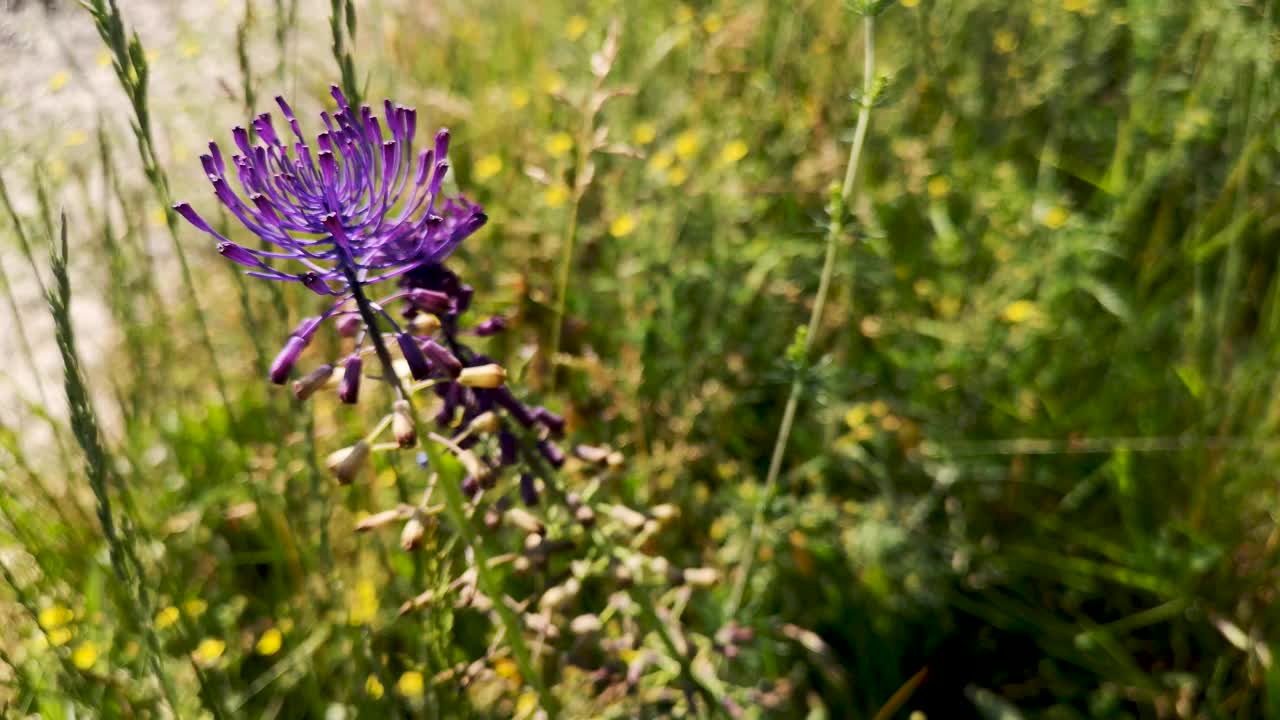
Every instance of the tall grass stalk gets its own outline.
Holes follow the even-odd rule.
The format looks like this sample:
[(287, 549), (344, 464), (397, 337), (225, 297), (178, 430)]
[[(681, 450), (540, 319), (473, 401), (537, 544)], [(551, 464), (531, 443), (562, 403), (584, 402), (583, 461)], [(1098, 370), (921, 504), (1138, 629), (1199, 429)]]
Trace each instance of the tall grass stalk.
[(114, 474), (111, 457), (105, 448), (76, 347), (71, 317), (71, 291), (68, 268), (67, 221), (64, 215), (61, 224), (60, 250), (56, 245), (51, 254), (51, 276), (54, 284), (46, 296), (55, 326), (57, 342), (64, 366), (64, 384), (72, 431), (83, 452), (85, 472), (96, 501), (99, 522), (108, 546), (110, 563), (118, 581), (122, 584), (129, 598), (125, 610), (132, 615), (134, 623), (144, 634), (148, 664), (171, 710), (177, 710), (177, 695), (171, 679), (163, 668), (159, 642), (151, 622), (151, 604), (142, 565), (134, 549), (136, 543), (130, 522), (117, 523), (110, 495), (112, 484), (120, 484)]
[[(875, 62), (875, 14), (869, 11), (863, 15), (864, 50), (863, 87), (855, 131), (842, 184), (831, 205), (824, 262), (811, 314), (803, 336), (803, 356), (807, 358), (819, 329), (834, 271), (837, 250), (844, 231), (843, 217), (853, 198), (862, 149), (865, 141), (876, 93)], [(764, 528), (765, 514), (778, 489), (778, 482), (795, 416), (804, 388), (803, 377), (797, 376), (792, 382), (772, 453), (764, 485), (756, 502), (747, 541), (740, 562), (740, 568), (726, 609), (728, 618), (735, 616), (741, 606)]]
[(82, 4), (91, 13), (100, 36), (112, 56), (115, 73), (131, 105), (134, 117), (131, 124), (144, 171), (162, 209), (174, 253), (178, 261), (183, 285), (190, 298), (201, 344), (209, 358), (211, 374), (232, 427), (237, 427), (236, 415), (220, 365), (207, 320), (185, 251), (180, 240), (176, 213), (173, 208), (167, 175), (161, 165), (153, 133), (148, 98), (149, 69), (145, 51), (136, 32), (127, 38), (123, 17), (115, 0), (82, 0)]

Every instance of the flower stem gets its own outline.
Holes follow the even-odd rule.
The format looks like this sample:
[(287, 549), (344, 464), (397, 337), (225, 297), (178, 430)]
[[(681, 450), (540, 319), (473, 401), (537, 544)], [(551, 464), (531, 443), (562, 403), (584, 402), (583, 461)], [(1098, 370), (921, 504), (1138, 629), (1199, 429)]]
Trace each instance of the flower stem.
[[(820, 325), (834, 271), (838, 242), (843, 231), (842, 217), (844, 208), (849, 206), (853, 193), (862, 150), (869, 124), (873, 92), (875, 87), (874, 70), (875, 55), (874, 34), (874, 17), (869, 14), (863, 17), (864, 41), (864, 88), (854, 136), (840, 193), (827, 232), (825, 257), (818, 288), (803, 344), (804, 354), (808, 355)], [(798, 376), (792, 383), (776, 438), (764, 486), (755, 505), (750, 531), (738, 574), (730, 598), (727, 615), (731, 617), (736, 615), (741, 606), (764, 528), (765, 513), (777, 491), (779, 478), (788, 442), (803, 389), (803, 380)]]

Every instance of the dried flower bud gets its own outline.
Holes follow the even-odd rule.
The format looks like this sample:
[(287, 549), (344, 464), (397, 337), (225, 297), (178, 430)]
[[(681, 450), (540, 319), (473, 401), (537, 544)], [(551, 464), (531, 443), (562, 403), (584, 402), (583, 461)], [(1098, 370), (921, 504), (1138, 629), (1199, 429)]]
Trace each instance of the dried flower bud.
[(335, 451), (329, 455), (326, 461), (326, 465), (342, 485), (350, 484), (369, 457), (371, 448), (367, 441), (362, 439), (353, 445)]
[(408, 505), (401, 505), (395, 508), (370, 515), (357, 523), (354, 529), (358, 532), (366, 532), (409, 517), (414, 510)]
[(609, 517), (622, 524), (632, 530), (640, 530), (644, 525), (647, 519), (642, 513), (621, 505), (613, 505), (608, 508)]
[(621, 466), (624, 461), (624, 456), (619, 451), (613, 451), (605, 458), (605, 465), (611, 469), (615, 469)]
[(593, 614), (584, 614), (574, 618), (570, 623), (570, 629), (573, 634), (578, 635), (587, 635), (599, 632), (602, 626), (600, 618)]
[(495, 432), (501, 428), (501, 422), (497, 415), (491, 411), (487, 411), (473, 418), (469, 426), (473, 433), (490, 433)]
[(666, 523), (680, 516), (680, 510), (678, 506), (669, 503), (655, 506), (650, 509), (649, 514), (661, 523)]
[(506, 512), (506, 516), (513, 525), (528, 533), (541, 536), (545, 533), (545, 526), (538, 518), (522, 508), (512, 508)]
[(589, 528), (595, 525), (595, 514), (591, 507), (583, 505), (577, 508), (574, 512), (574, 516), (576, 521), (583, 526)]
[(353, 354), (345, 360), (342, 376), (338, 384), (337, 392), (340, 400), (347, 404), (355, 404), (358, 400), (363, 361), (359, 354)]
[(486, 465), (473, 453), (467, 450), (463, 450), (455, 454), (457, 458), (471, 477), (475, 478), (480, 485), (484, 484), (492, 473), (490, 468)]
[(425, 526), (426, 516), (419, 510), (415, 510), (413, 514), (404, 525), (400, 537), (400, 545), (406, 551), (412, 551), (417, 549), (421, 546), (425, 533)]
[(610, 453), (610, 448), (579, 444), (573, 448), (574, 455), (586, 462), (596, 464), (604, 464)]
[(441, 324), (438, 318), (434, 315), (427, 313), (416, 313), (409, 323), (410, 327), (419, 335), (429, 335), (434, 333), (440, 329)]
[(405, 400), (397, 400), (393, 406), (392, 425), (393, 433), (400, 448), (408, 448), (414, 446), (417, 438), (414, 420), (409, 403)]
[(485, 365), (463, 368), (457, 378), (458, 382), (466, 386), (491, 389), (502, 386), (505, 381), (507, 371), (499, 365), (491, 363)]
[(489, 530), (495, 530), (501, 526), (503, 515), (497, 508), (492, 506), (487, 508), (483, 520), (485, 527)]
[(295, 398), (301, 401), (305, 401), (329, 380), (333, 373), (333, 365), (327, 363), (317, 368), (302, 378), (294, 382), (292, 387)]
[(685, 568), (681, 574), (683, 582), (693, 587), (700, 588), (708, 588), (717, 584), (719, 580), (719, 572), (714, 568)]

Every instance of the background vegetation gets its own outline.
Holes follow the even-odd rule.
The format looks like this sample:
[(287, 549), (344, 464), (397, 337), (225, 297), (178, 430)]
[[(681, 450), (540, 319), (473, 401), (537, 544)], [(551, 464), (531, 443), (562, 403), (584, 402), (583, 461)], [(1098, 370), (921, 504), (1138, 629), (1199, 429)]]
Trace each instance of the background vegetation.
[[(357, 2), (348, 28), (344, 0), (225, 3), (202, 9), (121, 0), (125, 44), (100, 44), (90, 11), (68, 3), (12, 8), (9, 53), (56, 37), (54, 60), (5, 79), (0, 142), (9, 218), (1, 225), (7, 384), (0, 440), (5, 591), (0, 641), (6, 714), (50, 716), (529, 717), (560, 705), (564, 717), (655, 717), (726, 713), (749, 717), (1280, 718), (1280, 670), (1273, 659), (1280, 536), (1276, 500), (1280, 286), (1277, 280), (1277, 3), (1204, 0), (902, 0), (876, 9), (874, 77), (881, 77), (851, 206), (832, 216), (829, 186), (841, 182), (864, 87), (863, 4), (822, 0)], [(331, 52), (336, 30), (366, 98), (416, 105), (426, 125), (454, 130), (454, 180), (492, 219), (450, 262), (477, 289), (478, 315), (505, 312), (512, 327), (485, 345), (523, 393), (567, 416), (571, 444), (609, 445), (626, 459), (608, 471), (573, 464), (557, 483), (648, 515), (637, 539), (620, 512), (599, 521), (646, 569), (628, 584), (562, 503), (547, 497), (537, 512), (573, 549), (543, 568), (499, 572), (515, 601), (580, 577), (580, 591), (525, 620), (541, 678), (524, 678), (510, 654), (511, 637), (453, 583), (476, 562), (448, 518), (432, 524), (417, 552), (399, 549), (399, 524), (357, 534), (356, 523), (427, 486), (410, 453), (384, 453), (347, 488), (324, 472), (323, 458), (368, 431), (387, 408), (380, 394), (353, 410), (323, 392), (305, 404), (265, 381), (265, 366), (313, 299), (299, 288), (244, 281), (201, 235), (165, 213), (174, 198), (213, 208), (196, 156), (202, 144), (286, 94), (310, 131), (341, 71)], [(776, 491), (756, 514), (791, 385), (802, 389)], [(803, 351), (829, 233), (838, 246), (825, 312)], [(508, 525), (483, 532), (494, 550), (519, 552), (525, 533)], [(752, 546), (753, 567), (740, 604), (734, 586)], [(438, 593), (420, 612), (397, 611), (425, 589)], [(698, 583), (661, 567), (713, 569)], [(598, 617), (598, 631), (569, 631), (580, 616)], [(595, 112), (588, 93), (601, 87), (614, 95)]]

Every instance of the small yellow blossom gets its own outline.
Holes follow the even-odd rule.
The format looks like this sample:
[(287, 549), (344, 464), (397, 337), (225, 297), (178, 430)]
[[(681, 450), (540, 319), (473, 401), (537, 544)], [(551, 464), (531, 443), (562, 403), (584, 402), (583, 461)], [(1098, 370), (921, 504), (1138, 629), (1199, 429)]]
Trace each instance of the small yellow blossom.
[(1063, 9), (1069, 12), (1080, 13), (1088, 9), (1089, 4), (1088, 0), (1062, 0), (1062, 5)]
[(530, 100), (529, 92), (523, 88), (518, 87), (511, 89), (509, 96), (510, 103), (514, 109), (521, 109), (527, 106)]
[(375, 700), (381, 699), (385, 692), (384, 686), (375, 674), (371, 674), (366, 678), (365, 688), (366, 694), (371, 698)]
[(876, 418), (883, 418), (889, 414), (889, 408), (886, 402), (882, 400), (876, 400), (871, 403), (869, 407), (870, 415)]
[(501, 158), (494, 154), (489, 154), (479, 159), (475, 165), (474, 172), (476, 179), (482, 181), (489, 179), (497, 175), (503, 168), (503, 163)]
[(415, 671), (408, 671), (401, 675), (397, 683), (397, 691), (403, 696), (409, 698), (414, 698), (419, 697), (423, 694), (425, 687), (425, 681), (421, 672)]
[(1001, 54), (1010, 54), (1017, 48), (1018, 42), (1017, 36), (1011, 31), (1007, 29), (1000, 29), (995, 34), (993, 40), (993, 44), (997, 52)]
[(565, 37), (571, 41), (576, 41), (585, 34), (589, 26), (587, 19), (579, 15), (574, 15), (569, 18), (565, 28)]
[(1032, 301), (1024, 300), (1018, 300), (1011, 303), (1004, 308), (1002, 312), (1002, 317), (1008, 322), (1014, 324), (1020, 324), (1032, 320), (1038, 316), (1039, 312), (1038, 307)]
[(858, 403), (850, 407), (851, 408), (846, 412), (844, 420), (850, 429), (856, 429), (865, 424), (871, 411), (869, 406), (864, 403)]
[(67, 627), (58, 627), (49, 630), (47, 639), (49, 644), (55, 647), (60, 647), (68, 643), (73, 638), (73, 631)]
[(152, 227), (164, 227), (167, 222), (166, 212), (161, 208), (156, 207), (151, 209), (148, 214), (148, 221)]
[(549, 187), (544, 190), (543, 197), (544, 203), (550, 208), (558, 208), (564, 205), (569, 197), (569, 191), (563, 184), (557, 184)]
[(636, 227), (636, 221), (633, 215), (629, 213), (624, 213), (613, 220), (609, 227), (609, 234), (616, 238), (622, 238), (634, 231)]
[(74, 618), (74, 613), (70, 608), (55, 605), (42, 609), (38, 615), (38, 621), (41, 626), (47, 630), (56, 628), (69, 624)]
[(710, 13), (703, 19), (703, 29), (709, 34), (714, 34), (720, 31), (724, 25), (722, 17), (716, 13)]
[(920, 0), (901, 0), (901, 5), (904, 7), (910, 8), (918, 6)]
[(349, 612), (349, 622), (353, 625), (362, 625), (371, 624), (377, 615), (379, 605), (376, 587), (370, 579), (362, 579), (356, 585), (351, 600), (351, 606)]
[(546, 143), (546, 151), (553, 157), (559, 158), (564, 156), (572, 149), (574, 144), (572, 136), (564, 132), (560, 132), (551, 136)]
[(530, 690), (523, 693), (518, 697), (515, 708), (517, 717), (531, 717), (537, 710), (539, 706), (537, 695), (534, 691)]
[(652, 172), (661, 172), (671, 167), (674, 161), (674, 156), (670, 151), (664, 150), (660, 150), (651, 157), (648, 163), (648, 169)]
[(259, 655), (268, 656), (276, 654), (282, 646), (283, 640), (283, 636), (281, 632), (278, 628), (272, 627), (265, 631), (258, 640), (255, 646), (255, 650)]
[(76, 147), (85, 144), (88, 140), (88, 136), (83, 130), (74, 130), (67, 134), (65, 142), (65, 147)]
[(208, 608), (208, 603), (204, 600), (200, 598), (194, 598), (187, 601), (183, 604), (183, 611), (189, 616), (195, 618), (201, 616)]
[(722, 148), (720, 156), (721, 161), (726, 164), (730, 164), (735, 163), (744, 158), (749, 153), (749, 146), (745, 141), (738, 139), (729, 142)]
[(109, 50), (103, 49), (98, 52), (95, 59), (96, 65), (104, 67), (109, 66), (113, 60), (113, 56)]
[(1062, 227), (1066, 224), (1070, 217), (1068, 211), (1059, 206), (1054, 206), (1045, 213), (1041, 221), (1043, 225), (1051, 229), (1058, 229)]
[(155, 63), (159, 58), (159, 52), (153, 49), (145, 51), (145, 57), (148, 63)]
[(223, 654), (227, 644), (221, 639), (209, 637), (202, 640), (198, 645), (192, 655), (196, 662), (203, 666), (213, 665)]
[(181, 57), (190, 59), (198, 56), (201, 52), (201, 45), (193, 40), (188, 40), (183, 42), (179, 50)]
[(554, 95), (560, 93), (563, 89), (563, 80), (556, 72), (548, 72), (542, 76), (540, 86), (545, 93)]
[(56, 92), (62, 89), (66, 85), (70, 78), (70, 74), (64, 70), (59, 70), (52, 75), (49, 81), (49, 86), (52, 91)]
[(930, 179), (926, 187), (929, 197), (936, 199), (944, 198), (951, 190), (951, 183), (946, 177), (938, 176)]
[(698, 134), (694, 131), (690, 130), (681, 134), (676, 138), (675, 145), (675, 154), (682, 159), (686, 159), (696, 154), (700, 147), (700, 142)]
[(668, 172), (667, 177), (668, 184), (672, 186), (677, 186), (681, 185), (688, 179), (688, 171), (682, 167), (675, 167)]
[(686, 24), (690, 22), (694, 19), (695, 15), (694, 11), (686, 4), (680, 4), (675, 11), (675, 19), (677, 23)]
[(646, 145), (652, 142), (656, 137), (657, 130), (654, 124), (650, 122), (642, 122), (635, 127), (632, 132), (632, 140), (638, 145)]
[(496, 675), (516, 686), (521, 685), (521, 676), (518, 668), (515, 662), (508, 658), (500, 658), (493, 663), (493, 669)]
[(72, 662), (79, 670), (88, 670), (94, 666), (99, 655), (98, 647), (91, 641), (84, 641), (77, 646), (74, 650), (71, 657)]
[(176, 623), (180, 617), (180, 613), (177, 607), (173, 606), (168, 606), (157, 613), (154, 622), (156, 629), (162, 630)]

